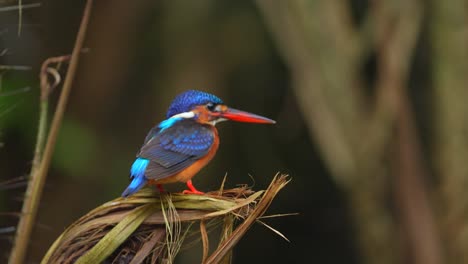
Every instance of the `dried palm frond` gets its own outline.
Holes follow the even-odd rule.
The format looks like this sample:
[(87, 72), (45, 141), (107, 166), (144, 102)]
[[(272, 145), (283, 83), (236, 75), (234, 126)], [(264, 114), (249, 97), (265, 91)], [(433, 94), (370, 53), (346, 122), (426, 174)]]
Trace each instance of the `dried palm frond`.
[[(148, 188), (128, 198), (118, 198), (102, 205), (82, 217), (65, 230), (59, 238), (52, 245), (43, 259), (41, 263), (76, 263), (80, 264), (99, 263), (172, 263), (185, 240), (192, 240), (184, 244), (202, 241), (203, 247), (203, 263), (230, 263), (230, 253), (232, 249), (253, 223), (264, 214), (276, 195), (289, 181), (287, 175), (275, 176), (267, 190), (255, 192), (245, 186), (227, 190), (222, 186), (220, 190), (201, 195), (160, 194)], [(210, 254), (208, 244), (208, 231), (217, 226), (221, 226), (222, 230), (218, 247)], [(193, 227), (199, 221), (199, 230)], [(238, 224), (234, 228), (236, 220)]]

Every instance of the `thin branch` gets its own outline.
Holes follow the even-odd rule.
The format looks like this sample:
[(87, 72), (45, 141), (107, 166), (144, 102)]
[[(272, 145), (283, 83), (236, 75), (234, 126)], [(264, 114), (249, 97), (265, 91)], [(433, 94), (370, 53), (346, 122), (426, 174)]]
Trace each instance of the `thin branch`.
[(23, 9), (22, 0), (18, 0), (18, 29), (17, 33), (19, 37), (21, 34), (22, 25)]
[(205, 263), (208, 257), (209, 251), (209, 246), (208, 233), (207, 233), (205, 220), (201, 219), (203, 220), (200, 220), (200, 232), (202, 240), (203, 250), (202, 264), (203, 263)]
[(283, 213), (285, 214), (280, 214), (268, 215), (259, 217), (258, 219), (261, 219), (274, 218), (288, 216), (296, 216), (300, 214), (298, 213)]
[(377, 98), (375, 114), (373, 122), (373, 135), (381, 136), (379, 140), (373, 142), (376, 147), (380, 147), (387, 142), (392, 130), (387, 129), (396, 124), (397, 129), (395, 167), (394, 188), (405, 236), (409, 245), (411, 263), (437, 264), (441, 262), (440, 244), (433, 214), (430, 205), (424, 180), (426, 174), (422, 160), (421, 145), (418, 139), (418, 132), (415, 126), (414, 114), (409, 101), (406, 86), (414, 51), (421, 28), (423, 14), (421, 4), (417, 0), (402, 2), (396, 7), (388, 7), (389, 3), (383, 2), (375, 2), (372, 10), (376, 17), (381, 19), (376, 33), (378, 46), (379, 76), (377, 83)]
[(269, 225), (262, 221), (258, 219), (257, 218), (257, 222), (261, 224), (272, 231), (279, 236), (288, 242), (290, 242), (290, 240), (283, 234), (279, 231), (275, 229)]
[[(56, 69), (50, 66), (51, 64), (60, 63), (70, 60), (71, 56), (69, 55), (64, 55), (62, 56), (52, 57), (45, 60), (41, 66), (40, 75), (41, 98), (41, 100), (46, 100), (53, 89), (60, 83), (61, 79), (60, 75)], [(53, 77), (54, 80), (52, 84), (49, 83), (48, 77), (49, 75)]]
[(80, 54), (83, 44), (90, 16), (93, 0), (88, 0), (85, 7), (81, 23), (71, 58), (70, 65), (67, 72), (62, 91), (57, 107), (52, 123), (51, 128), (44, 151), (43, 158), (40, 162), (39, 168), (31, 179), (27, 189), (25, 199), (22, 210), (22, 216), (19, 223), (14, 245), (9, 260), (9, 264), (19, 264), (24, 262), (26, 256), (27, 248), (31, 233), (37, 213), (39, 204), (41, 197), (43, 188), (51, 160), (57, 137), (73, 82), (77, 69)]
[(26, 9), (39, 7), (43, 4), (39, 3), (33, 3), (31, 4), (27, 4), (19, 6), (19, 5), (10, 6), (2, 7), (0, 8), (0, 12), (13, 11), (15, 11), (21, 9)]
[[(26, 71), (31, 70), (31, 68), (30, 66), (16, 65), (0, 65), (0, 70), (17, 70)], [(2, 55), (0, 52), (0, 56)]]
[(239, 241), (249, 228), (257, 219), (263, 215), (270, 205), (274, 198), (277, 194), (284, 186), (288, 184), (289, 180), (286, 176), (275, 177), (254, 210), (252, 211), (242, 224), (239, 225), (225, 241), (224, 240), (203, 264), (208, 264), (219, 263), (232, 249)]

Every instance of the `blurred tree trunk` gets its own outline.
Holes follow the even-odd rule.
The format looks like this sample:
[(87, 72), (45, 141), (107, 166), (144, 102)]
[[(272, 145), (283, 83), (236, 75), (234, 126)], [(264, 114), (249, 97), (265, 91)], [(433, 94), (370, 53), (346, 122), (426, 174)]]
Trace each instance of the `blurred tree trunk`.
[[(422, 4), (418, 0), (404, 1), (370, 1), (368, 10), (361, 23), (354, 22), (349, 1), (331, 0), (310, 0), (281, 1), (258, 0), (258, 5), (291, 71), (296, 95), (312, 136), (320, 148), (322, 157), (338, 184), (347, 192), (360, 245), (363, 263), (440, 263), (440, 250), (437, 233), (424, 181), (426, 176), (417, 131), (407, 93), (407, 81), (416, 43), (420, 33), (423, 11)], [(375, 53), (377, 64), (376, 82), (367, 84), (364, 78), (364, 66)], [(374, 96), (365, 96), (365, 90), (375, 91)], [(396, 203), (396, 209), (391, 209), (390, 203)]]
[(433, 52), (434, 114), (435, 145), (434, 156), (434, 162), (437, 167), (436, 172), (440, 178), (441, 188), (441, 194), (443, 209), (440, 210), (446, 248), (450, 257), (448, 263), (468, 263), (468, 201), (467, 197), (468, 175), (468, 106), (467, 102), (468, 94), (468, 15), (467, 2), (462, 0), (452, 0), (450, 1), (432, 1), (431, 32)]

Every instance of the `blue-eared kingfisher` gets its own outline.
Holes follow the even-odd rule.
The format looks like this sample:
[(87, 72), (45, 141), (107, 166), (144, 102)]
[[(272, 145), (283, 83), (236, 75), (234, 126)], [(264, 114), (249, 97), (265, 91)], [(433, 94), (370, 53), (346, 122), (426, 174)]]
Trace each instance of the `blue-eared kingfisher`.
[(219, 145), (219, 139), (218, 132), (214, 125), (219, 122), (229, 120), (243, 122), (269, 124), (274, 124), (276, 121), (261, 116), (231, 108), (224, 104), (222, 100), (216, 96), (202, 91), (188, 90), (175, 98), (168, 109), (166, 119), (151, 129), (146, 137), (142, 146), (130, 170), (131, 183), (122, 194), (123, 198), (131, 195), (147, 184), (156, 185), (162, 191), (162, 184), (178, 182), (186, 182), (188, 189), (183, 193), (196, 194), (203, 194), (192, 185), (192, 177), (202, 169), (215, 155)]

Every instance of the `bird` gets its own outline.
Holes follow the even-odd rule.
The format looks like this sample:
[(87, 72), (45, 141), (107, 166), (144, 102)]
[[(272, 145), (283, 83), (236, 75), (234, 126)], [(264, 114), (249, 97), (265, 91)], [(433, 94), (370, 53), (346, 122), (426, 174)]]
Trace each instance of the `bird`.
[(215, 125), (220, 122), (229, 120), (240, 122), (267, 124), (276, 124), (274, 120), (261, 116), (229, 107), (218, 97), (206, 92), (195, 90), (188, 90), (175, 97), (167, 111), (165, 119), (150, 130), (130, 169), (130, 183), (121, 196), (127, 197), (135, 193), (147, 184), (156, 186), (163, 193), (162, 185), (171, 183), (180, 182), (186, 183), (188, 190), (183, 191), (184, 194), (204, 194), (195, 188), (192, 182), (192, 177), (211, 161), (217, 151), (220, 142), (217, 129)]

